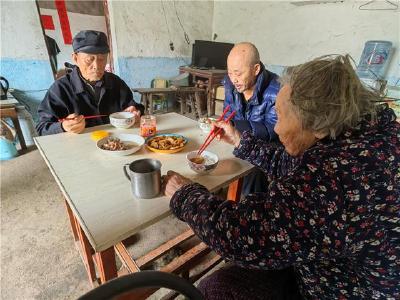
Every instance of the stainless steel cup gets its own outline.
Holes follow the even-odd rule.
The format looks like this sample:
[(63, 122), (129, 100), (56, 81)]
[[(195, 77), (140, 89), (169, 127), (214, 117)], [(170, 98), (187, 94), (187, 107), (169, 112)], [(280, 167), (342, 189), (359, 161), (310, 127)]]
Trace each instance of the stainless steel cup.
[(132, 162), (132, 163), (124, 165), (124, 172), (126, 176), (131, 183), (131, 187), (133, 195), (138, 198), (153, 198), (159, 195), (161, 190), (161, 162), (157, 160), (153, 159), (141, 159)]

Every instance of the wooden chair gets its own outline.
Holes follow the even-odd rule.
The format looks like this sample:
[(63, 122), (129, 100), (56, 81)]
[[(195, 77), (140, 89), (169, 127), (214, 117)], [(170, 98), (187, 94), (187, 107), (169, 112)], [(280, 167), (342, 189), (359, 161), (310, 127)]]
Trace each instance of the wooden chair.
[(92, 300), (121, 299), (117, 296), (123, 296), (123, 299), (146, 299), (146, 294), (141, 295), (141, 291), (130, 294), (126, 294), (139, 288), (143, 292), (143, 288), (148, 288), (161, 287), (177, 291), (187, 297), (186, 299), (196, 300), (200, 300), (204, 299), (199, 290), (188, 281), (176, 275), (158, 271), (144, 271), (124, 276), (110, 281), (90, 291), (77, 300)]
[[(158, 94), (153, 94), (152, 97), (154, 109), (156, 111), (160, 111), (160, 110), (168, 112), (168, 96), (164, 93), (165, 94), (162, 93)], [(156, 78), (152, 80), (151, 84), (151, 88), (167, 88), (168, 86), (168, 82), (166, 79), (160, 78)]]

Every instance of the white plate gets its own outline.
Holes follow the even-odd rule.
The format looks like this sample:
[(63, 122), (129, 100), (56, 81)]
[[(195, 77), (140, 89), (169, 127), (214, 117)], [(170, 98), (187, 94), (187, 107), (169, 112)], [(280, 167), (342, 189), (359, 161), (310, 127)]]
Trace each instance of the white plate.
[[(100, 151), (116, 156), (122, 156), (129, 155), (136, 152), (141, 149), (141, 148), (145, 142), (144, 138), (138, 135), (132, 134), (113, 134), (109, 136), (101, 139), (97, 142), (97, 147)], [(100, 147), (105, 143), (106, 143), (109, 138), (116, 138), (121, 139), (119, 140), (130, 147), (126, 150), (116, 151), (105, 150)]]

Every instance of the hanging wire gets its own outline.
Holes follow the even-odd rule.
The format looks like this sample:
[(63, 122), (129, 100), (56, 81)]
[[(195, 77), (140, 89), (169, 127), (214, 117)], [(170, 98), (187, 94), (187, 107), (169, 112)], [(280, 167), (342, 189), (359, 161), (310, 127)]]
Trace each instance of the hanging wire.
[(167, 19), (165, 10), (163, 1), (162, 0), (160, 1), (161, 3), (163, 12), (166, 25), (167, 29), (170, 42), (170, 46), (172, 45), (172, 41), (171, 34), (169, 28)]
[[(168, 34), (170, 41), (170, 47), (172, 51), (174, 48), (172, 40), (171, 35), (169, 28), (166, 14), (164, 4), (162, 0), (160, 0), (162, 7), (163, 12), (166, 25), (167, 26)], [(188, 63), (181, 55), (177, 55), (176, 51), (174, 51), (174, 56), (179, 59), (185, 64), (189, 64)], [(186, 41), (187, 43), (189, 39), (189, 43), (187, 44), (190, 44), (190, 42), (189, 38), (186, 33), (181, 23), (178, 14), (177, 16), (178, 18), (179, 23), (180, 23), (185, 34), (185, 38)], [(176, 12), (176, 7), (175, 10)], [(187, 35), (187, 40), (186, 38)], [(177, 11), (176, 13), (177, 14)]]
[(183, 26), (177, 11), (175, 0), (173, 0), (174, 7), (176, 16), (184, 34), (184, 37), (187, 44), (190, 45), (190, 39), (188, 35)]

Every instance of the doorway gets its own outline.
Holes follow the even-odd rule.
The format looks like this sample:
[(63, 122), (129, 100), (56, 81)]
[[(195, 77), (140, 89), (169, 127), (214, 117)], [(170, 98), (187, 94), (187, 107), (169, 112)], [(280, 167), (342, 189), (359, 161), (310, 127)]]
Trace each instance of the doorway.
[(72, 63), (71, 55), (73, 51), (72, 46), (72, 40), (74, 35), (82, 30), (95, 30), (105, 32), (107, 36), (110, 47), (110, 52), (109, 59), (106, 70), (112, 72), (114, 71), (113, 61), (110, 24), (109, 20), (108, 5), (107, 1), (70, 1), (62, 0), (48, 1), (36, 0), (37, 7), (41, 23), (43, 35), (45, 40), (51, 67), (55, 80), (65, 74), (65, 63)]

